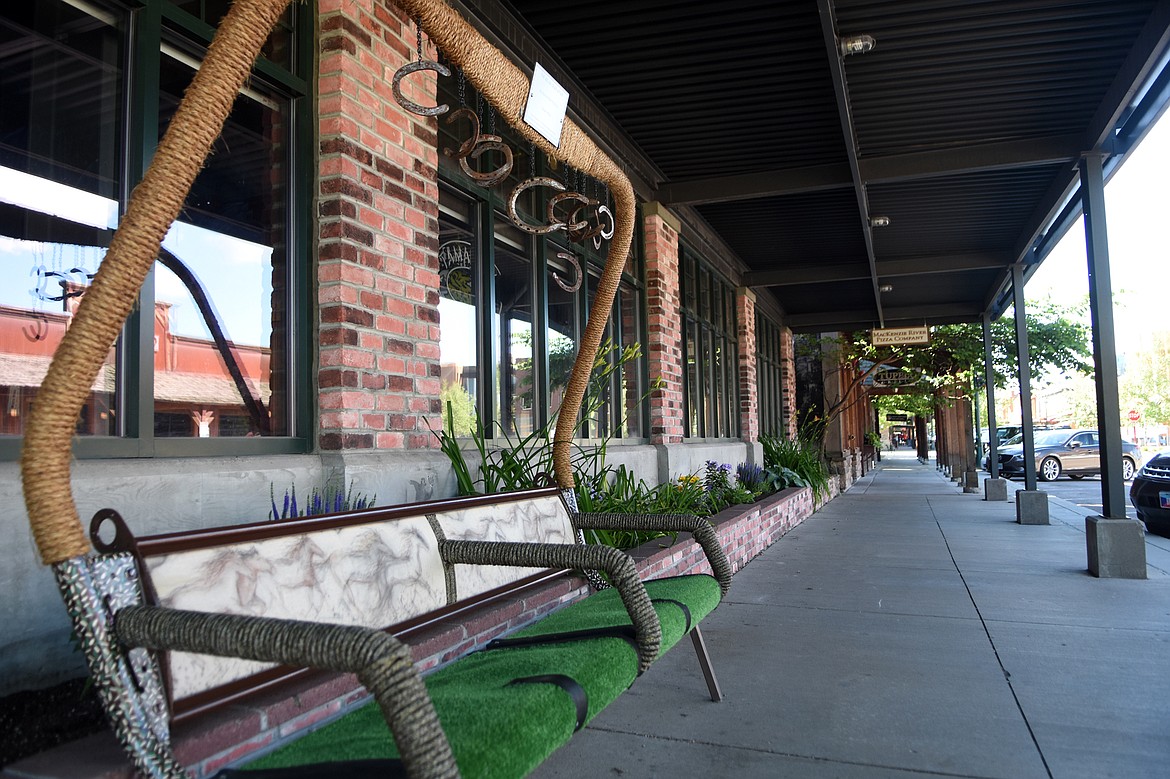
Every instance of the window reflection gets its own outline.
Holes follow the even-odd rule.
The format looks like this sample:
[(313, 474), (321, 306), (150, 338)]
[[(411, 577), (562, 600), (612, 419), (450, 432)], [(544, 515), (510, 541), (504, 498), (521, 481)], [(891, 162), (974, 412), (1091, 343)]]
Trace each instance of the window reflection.
[(501, 359), (497, 367), (497, 377), (500, 395), (499, 421), (510, 435), (525, 436), (536, 430), (536, 377), (534, 364), (532, 266), (528, 240), (524, 234), (504, 222), (506, 217), (497, 216), (495, 249), (497, 322)]
[(440, 285), (439, 315), (440, 319), (441, 394), (443, 423), (454, 436), (470, 436), (476, 428), (479, 388), (477, 349), (480, 336), (476, 312), (479, 299), (479, 240), (472, 228), (474, 209), (468, 200), (445, 189), (440, 191), (439, 248), (438, 254)]
[[(0, 434), (20, 435), (54, 352), (103, 257), (111, 228), (116, 224), (120, 186), (124, 50), (121, 18), (95, 9), (88, 13), (65, 3), (48, 1), (33, 3), (6, 3), (0, 11), (0, 322)], [(79, 435), (112, 435), (116, 430), (114, 350), (96, 378), (76, 428)]]
[[(155, 436), (202, 437), (288, 434), (283, 365), (287, 351), (283, 317), (273, 310), (274, 290), (287, 287), (285, 232), (287, 181), (287, 102), (252, 86), (240, 95), (208, 162), (197, 178), (181, 214), (163, 242), (164, 255), (156, 265), (154, 317), (154, 368)], [(194, 73), (192, 59), (165, 44), (161, 61), (160, 136)]]
[[(549, 356), (548, 383), (550, 418), (554, 417), (560, 408), (576, 356), (579, 339), (578, 326), (579, 316), (577, 292), (565, 289), (553, 279), (553, 272), (567, 286), (572, 287), (579, 272), (561, 258), (557, 258), (554, 251), (549, 261), (547, 346)], [(570, 253), (567, 248), (553, 247), (558, 251)], [(579, 435), (590, 436), (589, 432), (583, 429)]]

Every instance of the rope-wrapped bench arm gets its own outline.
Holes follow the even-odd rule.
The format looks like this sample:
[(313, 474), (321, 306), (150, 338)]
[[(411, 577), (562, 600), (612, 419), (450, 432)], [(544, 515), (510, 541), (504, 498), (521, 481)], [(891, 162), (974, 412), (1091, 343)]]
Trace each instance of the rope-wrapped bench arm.
[(680, 514), (659, 514), (645, 515), (610, 513), (578, 513), (573, 515), (573, 522), (576, 528), (583, 530), (616, 530), (639, 531), (689, 532), (702, 548), (724, 595), (729, 591), (732, 578), (732, 567), (713, 527), (708, 520), (692, 515)]
[(444, 540), (439, 543), (439, 553), (445, 563), (512, 566), (529, 566), (547, 568), (566, 568), (602, 571), (608, 575), (630, 616), (635, 632), (640, 674), (646, 670), (657, 656), (661, 643), (661, 628), (657, 614), (643, 585), (638, 577), (634, 561), (627, 555), (614, 547), (568, 544), (544, 544), (540, 543)]
[(431, 699), (413, 664), (410, 649), (388, 633), (366, 628), (229, 614), (202, 613), (151, 606), (130, 606), (117, 612), (114, 626), (117, 637), (126, 646), (199, 653), (355, 673), (363, 685), (374, 695), (391, 730), (408, 775), (414, 779), (456, 779), (459, 775), (450, 745), (440, 725)]

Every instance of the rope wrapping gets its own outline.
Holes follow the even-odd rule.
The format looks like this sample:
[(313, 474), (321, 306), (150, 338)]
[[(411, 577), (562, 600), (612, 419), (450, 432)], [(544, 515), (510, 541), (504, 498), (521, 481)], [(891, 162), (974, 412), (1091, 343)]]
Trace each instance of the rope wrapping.
[(635, 630), (640, 674), (646, 670), (657, 656), (661, 643), (661, 625), (631, 557), (613, 547), (570, 544), (543, 544), (515, 542), (443, 541), (438, 545), (443, 562), (486, 565), (529, 566), (545, 568), (568, 568), (604, 571), (610, 578), (629, 614)]
[(572, 520), (576, 529), (681, 532), (689, 532), (704, 551), (712, 570), (715, 579), (719, 582), (722, 595), (726, 595), (730, 589), (733, 573), (731, 564), (710, 521), (693, 515), (680, 514), (676, 515), (666, 514), (640, 515), (609, 513), (581, 513), (573, 515)]
[(390, 728), (409, 776), (413, 779), (452, 779), (459, 776), (454, 757), (424, 684), (415, 669), (410, 649), (388, 633), (360, 627), (236, 615), (193, 612), (150, 606), (131, 606), (118, 612), (114, 626), (119, 639), (128, 646), (141, 646), (154, 650), (182, 651), (355, 673), (361, 682), (375, 697)]

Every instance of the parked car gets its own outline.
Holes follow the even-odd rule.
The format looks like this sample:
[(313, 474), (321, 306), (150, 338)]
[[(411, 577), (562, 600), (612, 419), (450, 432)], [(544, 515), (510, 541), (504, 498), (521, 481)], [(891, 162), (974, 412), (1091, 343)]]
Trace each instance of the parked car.
[[(1086, 476), (1099, 474), (1101, 470), (1098, 434), (1096, 430), (1053, 429), (1049, 430), (1034, 430), (1035, 460), (1038, 478), (1043, 481), (1053, 481), (1064, 473), (1075, 480)], [(1005, 478), (1024, 474), (1023, 435), (1018, 435), (1006, 441), (998, 450), (1000, 471)], [(1122, 441), (1122, 476), (1127, 481), (1132, 479), (1141, 461), (1140, 448), (1130, 442)], [(984, 467), (989, 469), (989, 460), (985, 458)]]
[(1136, 510), (1138, 519), (1145, 523), (1147, 530), (1158, 535), (1170, 536), (1170, 451), (1162, 451), (1152, 457), (1143, 465), (1134, 478), (1130, 491), (1130, 501)]
[[(1006, 425), (996, 427), (996, 442), (997, 450), (1003, 446), (1004, 442), (1019, 434), (1023, 428), (1018, 425)], [(990, 432), (989, 428), (981, 428), (982, 452), (985, 457), (990, 450)]]

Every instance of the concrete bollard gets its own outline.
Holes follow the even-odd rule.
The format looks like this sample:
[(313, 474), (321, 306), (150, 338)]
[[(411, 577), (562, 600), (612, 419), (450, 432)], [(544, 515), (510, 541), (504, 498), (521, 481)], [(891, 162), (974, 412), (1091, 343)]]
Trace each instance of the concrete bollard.
[(1043, 492), (1022, 490), (1016, 493), (1016, 505), (1017, 523), (1025, 525), (1049, 525), (1048, 494)]
[(1145, 531), (1141, 523), (1130, 519), (1112, 519), (1100, 516), (1087, 516), (1085, 521), (1088, 567), (1091, 574), (1100, 578), (1147, 579), (1147, 572)]
[(984, 481), (984, 501), (991, 501), (1006, 502), (1008, 499), (1008, 488), (1006, 479), (998, 478), (986, 478)]

